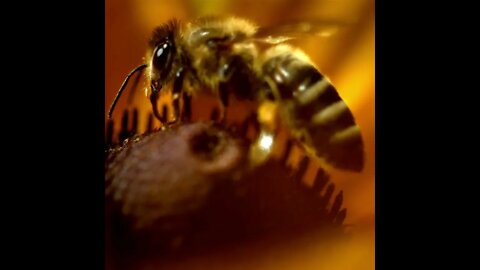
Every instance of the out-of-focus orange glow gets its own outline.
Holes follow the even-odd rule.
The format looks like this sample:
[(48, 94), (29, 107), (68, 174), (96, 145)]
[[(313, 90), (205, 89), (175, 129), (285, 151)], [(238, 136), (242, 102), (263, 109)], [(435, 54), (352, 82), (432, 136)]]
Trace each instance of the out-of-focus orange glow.
[[(351, 239), (330, 247), (327, 253), (314, 244), (291, 248), (288, 252), (279, 250), (280, 257), (270, 258), (258, 264), (245, 262), (241, 264), (249, 269), (329, 269), (333, 270), (362, 269), (374, 269), (374, 218), (375, 142), (374, 99), (375, 87), (374, 0), (219, 0), (183, 0), (179, 1), (145, 0), (141, 1), (129, 0), (106, 0), (106, 20), (105, 115), (118, 89), (128, 73), (141, 63), (147, 48), (147, 42), (154, 27), (172, 18), (187, 19), (209, 14), (229, 14), (248, 18), (260, 24), (270, 24), (286, 20), (325, 18), (348, 22), (347, 26), (330, 38), (312, 37), (292, 43), (305, 51), (324, 74), (329, 77), (354, 114), (363, 134), (366, 152), (366, 165), (363, 173), (348, 173), (337, 171), (332, 172), (332, 180), (338, 189), (344, 191), (344, 205), (348, 211), (345, 223), (350, 225)], [(146, 114), (151, 108), (148, 100), (140, 90), (131, 104), (140, 109), (140, 115)], [(129, 86), (117, 105), (118, 109), (113, 113), (113, 119), (121, 119), (121, 108), (125, 108), (130, 90)], [(146, 117), (140, 117), (139, 127), (145, 127)], [(290, 160), (294, 164), (301, 158), (299, 154)], [(307, 173), (313, 175), (315, 165), (312, 164)], [(225, 259), (222, 263), (234, 263), (235, 259)], [(139, 90), (147, 85), (140, 82)], [(114, 128), (119, 129), (119, 120)], [(238, 269), (231, 267), (227, 269)]]

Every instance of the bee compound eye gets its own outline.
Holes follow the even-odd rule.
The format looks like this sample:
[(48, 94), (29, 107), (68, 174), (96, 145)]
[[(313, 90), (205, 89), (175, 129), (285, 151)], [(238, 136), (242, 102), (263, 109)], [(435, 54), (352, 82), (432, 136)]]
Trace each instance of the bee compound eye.
[(166, 41), (157, 46), (155, 49), (153, 57), (153, 66), (158, 70), (163, 70), (167, 69), (171, 59), (172, 49), (172, 44), (168, 41)]

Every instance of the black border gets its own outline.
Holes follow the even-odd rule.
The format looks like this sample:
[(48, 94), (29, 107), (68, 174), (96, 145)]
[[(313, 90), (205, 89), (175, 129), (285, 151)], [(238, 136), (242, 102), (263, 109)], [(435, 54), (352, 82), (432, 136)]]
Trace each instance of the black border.
[(13, 7), (7, 7), (10, 18), (3, 26), (15, 34), (4, 38), (3, 43), (12, 47), (4, 51), (6, 57), (13, 57), (12, 65), (4, 63), (11, 73), (3, 77), (8, 82), (4, 87), (6, 96), (3, 100), (3, 133), (8, 138), (3, 145), (5, 175), (3, 179), (5, 184), (2, 190), (5, 209), (3, 223), (8, 226), (3, 232), (10, 244), (3, 242), (8, 252), (16, 252), (15, 257), (7, 255), (7, 259), (15, 259), (7, 265), (19, 265), (32, 264), (33, 268), (43, 265), (50, 269), (104, 269), (104, 71), (105, 7), (103, 1), (79, 1), (68, 3), (19, 3), (18, 14), (13, 14)]
[[(466, 109), (475, 107), (467, 103), (468, 90), (477, 84), (464, 82), (469, 67), (453, 62), (461, 58), (471, 61), (473, 54), (464, 58), (465, 44), (460, 42), (466, 18), (473, 18), (463, 11), (459, 12), (454, 5), (439, 3), (402, 3), (376, 0), (376, 247), (376, 269), (433, 269), (440, 265), (444, 268), (452, 262), (456, 269), (469, 257), (463, 245), (450, 243), (453, 237), (458, 239), (468, 226), (460, 228), (461, 222), (469, 221), (468, 216), (462, 213), (467, 206), (466, 201), (469, 196), (465, 193), (469, 188), (464, 179), (471, 179), (471, 176), (462, 176), (469, 159), (464, 155), (451, 152), (457, 149), (472, 150), (471, 142), (476, 140), (468, 136), (470, 123), (464, 123), (469, 114)], [(455, 258), (457, 252), (464, 253), (461, 258)], [(460, 146), (462, 142), (468, 143), (465, 147)], [(456, 202), (462, 202), (457, 207)]]
[[(104, 214), (104, 92), (105, 6), (103, 1), (74, 2), (71, 6), (49, 6), (43, 2), (35, 4), (22, 2), (15, 20), (5, 25), (9, 29), (19, 22), (19, 27), (13, 28), (14, 35), (4, 42), (13, 47), (3, 53), (13, 57), (13, 64), (8, 66), (13, 76), (4, 77), (13, 84), (5, 86), (4, 113), (4, 134), (8, 137), (3, 146), (5, 174), (3, 198), (6, 208), (4, 223), (11, 226), (4, 232), (13, 239), (10, 249), (18, 252), (17, 264), (47, 262), (48, 266), (58, 265), (62, 269), (104, 269)], [(430, 196), (453, 202), (452, 193), (437, 189), (441, 180), (454, 181), (463, 180), (446, 173), (448, 162), (444, 160), (453, 156), (438, 141), (453, 141), (447, 129), (458, 130), (459, 123), (439, 130), (444, 135), (433, 135), (444, 125), (442, 111), (453, 110), (451, 101), (438, 104), (436, 93), (443, 89), (447, 99), (462, 91), (461, 85), (452, 85), (456, 65), (446, 64), (446, 50), (451, 44), (443, 26), (435, 23), (429, 16), (433, 14), (443, 18), (437, 6), (419, 7), (420, 3), (400, 5), (395, 2), (376, 0), (376, 240), (376, 269), (392, 269), (392, 265), (409, 270), (427, 252), (437, 251), (425, 242), (438, 243), (439, 234), (429, 233), (432, 227), (445, 227), (445, 215), (453, 216), (453, 212), (444, 213), (446, 205), (437, 203)], [(439, 256), (430, 260), (428, 265), (445, 262)], [(454, 12), (449, 12), (448, 22), (454, 21)], [(426, 42), (434, 34), (438, 34), (438, 40)], [(435, 249), (441, 249), (448, 244), (440, 244)], [(426, 83), (418, 78), (427, 78)], [(453, 186), (442, 184), (448, 189)]]

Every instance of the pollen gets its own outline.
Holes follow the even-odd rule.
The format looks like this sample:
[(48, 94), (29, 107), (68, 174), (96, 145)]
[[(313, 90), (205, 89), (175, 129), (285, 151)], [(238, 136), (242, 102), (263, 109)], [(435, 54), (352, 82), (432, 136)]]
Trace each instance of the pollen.
[(260, 142), (260, 147), (264, 150), (269, 150), (271, 147), (273, 143), (273, 138), (271, 134), (266, 134), (262, 133), (261, 135)]
[(278, 104), (274, 102), (266, 101), (260, 105), (260, 106), (258, 110), (258, 118), (259, 122), (269, 129), (273, 130), (276, 127), (278, 119), (277, 111), (278, 109)]

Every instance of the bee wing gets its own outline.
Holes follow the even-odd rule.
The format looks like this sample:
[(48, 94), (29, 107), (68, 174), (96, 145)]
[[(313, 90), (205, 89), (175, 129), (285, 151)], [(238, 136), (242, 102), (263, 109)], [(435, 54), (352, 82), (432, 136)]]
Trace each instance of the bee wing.
[(330, 37), (349, 24), (345, 22), (335, 21), (314, 20), (312, 21), (305, 21), (285, 23), (273, 26), (260, 27), (252, 38), (256, 41), (271, 44), (277, 44), (285, 42), (292, 39), (310, 37), (308, 36)]

